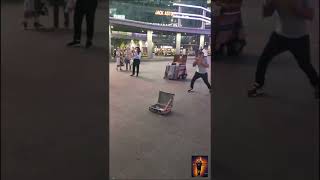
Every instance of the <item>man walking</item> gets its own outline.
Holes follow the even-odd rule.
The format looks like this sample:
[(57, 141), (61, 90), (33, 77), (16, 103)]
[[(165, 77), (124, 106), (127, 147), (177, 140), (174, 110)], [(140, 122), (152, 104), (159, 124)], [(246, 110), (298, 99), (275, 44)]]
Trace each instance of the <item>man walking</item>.
[(73, 46), (78, 45), (80, 44), (81, 36), (81, 31), (82, 23), (84, 16), (86, 17), (87, 33), (87, 39), (85, 47), (88, 48), (92, 46), (92, 42), (94, 30), (94, 25), (95, 13), (97, 6), (97, 0), (77, 0), (74, 15), (74, 34), (73, 41), (67, 44), (67, 46)]
[(314, 68), (311, 63), (310, 48), (310, 39), (308, 33), (307, 34), (306, 20), (312, 20), (314, 16), (314, 10), (311, 3), (311, 0), (290, 0), (292, 1), (284, 0), (267, 0), (263, 7), (263, 16), (266, 17), (272, 16), (276, 11), (278, 15), (278, 22), (276, 30), (272, 34), (259, 60), (255, 76), (255, 82), (252, 88), (248, 90), (248, 97), (254, 97), (263, 94), (262, 88), (264, 84), (266, 71), (268, 65), (275, 56), (286, 51), (290, 51), (294, 56), (297, 61), (300, 68), (302, 69), (309, 79), (311, 84), (315, 89), (316, 98), (319, 98), (319, 78)]

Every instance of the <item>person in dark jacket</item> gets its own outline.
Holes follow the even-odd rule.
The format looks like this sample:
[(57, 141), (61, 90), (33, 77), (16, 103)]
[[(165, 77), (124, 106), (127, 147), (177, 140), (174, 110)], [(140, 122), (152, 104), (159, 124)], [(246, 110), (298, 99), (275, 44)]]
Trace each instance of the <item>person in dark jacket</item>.
[(92, 42), (94, 31), (94, 25), (95, 13), (97, 6), (97, 0), (77, 0), (74, 15), (74, 34), (73, 41), (67, 44), (67, 46), (73, 46), (78, 45), (80, 44), (81, 36), (81, 31), (82, 23), (84, 16), (86, 17), (87, 33), (87, 39), (85, 47), (88, 48), (92, 46)]

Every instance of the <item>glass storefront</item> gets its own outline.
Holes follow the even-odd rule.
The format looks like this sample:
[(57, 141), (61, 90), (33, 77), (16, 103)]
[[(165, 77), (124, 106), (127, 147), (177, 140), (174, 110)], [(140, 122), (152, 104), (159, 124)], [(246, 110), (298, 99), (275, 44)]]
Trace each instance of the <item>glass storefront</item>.
[[(192, 4), (206, 8), (208, 4), (208, 0), (199, 0), (195, 1), (191, 0), (148, 0), (110, 0), (110, 17), (151, 23), (158, 25), (171, 26), (178, 27), (178, 20), (169, 15), (172, 12), (178, 12), (178, 7), (173, 5), (173, 3)], [(112, 49), (119, 47), (122, 49), (126, 47), (140, 47), (143, 53), (143, 56), (147, 56), (147, 38), (146, 33), (143, 29), (137, 31), (137, 29), (133, 30), (123, 27), (118, 27), (112, 30), (112, 42), (111, 40)], [(153, 47), (152, 52), (157, 56), (171, 56), (176, 54), (176, 33), (171, 33), (158, 31), (153, 33)], [(182, 54), (195, 55), (195, 50), (199, 49), (200, 40), (199, 35), (192, 35), (183, 33), (181, 34), (180, 53)], [(181, 27), (201, 28), (202, 22), (198, 20), (181, 19)], [(193, 14), (203, 15), (203, 10), (201, 9), (186, 7), (180, 7), (181, 12)], [(210, 45), (209, 36), (205, 36), (205, 45)], [(207, 11), (206, 16), (210, 17)]]

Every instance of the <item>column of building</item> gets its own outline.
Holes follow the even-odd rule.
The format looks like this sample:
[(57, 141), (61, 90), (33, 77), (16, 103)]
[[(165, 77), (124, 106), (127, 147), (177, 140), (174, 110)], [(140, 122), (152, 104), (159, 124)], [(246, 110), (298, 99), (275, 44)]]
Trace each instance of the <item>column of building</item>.
[(154, 56), (152, 55), (153, 53), (153, 44), (152, 39), (153, 31), (149, 30), (147, 32), (147, 48), (148, 58), (150, 59)]

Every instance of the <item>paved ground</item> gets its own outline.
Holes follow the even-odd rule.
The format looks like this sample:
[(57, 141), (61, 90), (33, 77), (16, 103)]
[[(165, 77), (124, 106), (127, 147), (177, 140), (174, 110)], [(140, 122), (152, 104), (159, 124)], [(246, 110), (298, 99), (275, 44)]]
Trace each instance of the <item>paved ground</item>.
[[(186, 93), (195, 70), (192, 66), (193, 59), (190, 59), (187, 68), (189, 76), (187, 81), (173, 81), (163, 79), (164, 71), (165, 67), (168, 62), (143, 62), (141, 65), (141, 72), (138, 78), (129, 76), (131, 72), (117, 72), (115, 68), (115, 63), (110, 63), (110, 168), (111, 177), (123, 179), (127, 178), (130, 179), (189, 179), (191, 175), (191, 155), (210, 155), (210, 94), (204, 83), (199, 79), (195, 84), (196, 93)], [(157, 102), (158, 94), (159, 90), (174, 93), (175, 95), (173, 111), (169, 116), (163, 116), (149, 112), (148, 107)]]
[[(111, 67), (111, 80), (120, 79), (114, 82), (110, 81), (112, 95), (110, 101), (116, 111), (122, 112), (124, 107), (139, 113), (122, 113), (112, 114), (110, 125), (110, 141), (111, 165), (111, 174), (117, 177), (131, 176), (137, 178), (144, 176), (168, 177), (189, 177), (189, 156), (194, 153), (206, 153), (210, 139), (209, 134), (214, 133), (213, 143), (215, 160), (215, 175), (218, 180), (240, 179), (249, 180), (281, 180), (285, 179), (296, 180), (318, 180), (319, 138), (319, 103), (313, 99), (313, 92), (306, 79), (289, 54), (280, 55), (271, 65), (268, 75), (267, 90), (270, 96), (260, 99), (246, 99), (246, 90), (253, 78), (257, 57), (260, 53), (272, 28), (273, 20), (261, 21), (260, 14), (259, 1), (246, 1), (243, 12), (249, 40), (243, 58), (227, 59), (214, 64), (214, 80), (215, 88), (213, 105), (213, 133), (208, 128), (208, 122), (199, 120), (197, 112), (190, 102), (208, 100), (208, 94), (202, 83), (196, 84), (200, 91), (189, 96), (185, 92), (188, 84), (181, 82), (167, 82), (161, 79), (165, 62), (153, 62), (149, 64), (142, 64), (141, 78), (131, 78), (126, 72), (117, 72)], [(71, 39), (70, 31), (45, 32), (23, 31), (20, 25), (22, 6), (1, 4), (1, 97), (2, 103), (1, 112), (1, 143), (7, 147), (0, 153), (6, 153), (5, 159), (1, 158), (1, 163), (7, 162), (6, 167), (2, 169), (2, 176), (9, 180), (18, 179), (67, 179), (97, 179), (104, 175), (104, 167), (108, 161), (106, 157), (106, 145), (108, 141), (105, 137), (106, 118), (107, 66), (105, 44), (105, 18), (98, 18), (96, 28), (98, 32), (95, 38), (96, 46), (89, 51), (79, 48), (65, 48), (64, 44)], [(171, 117), (165, 118), (149, 113), (146, 108), (157, 100), (157, 90), (162, 89), (176, 92), (174, 111)], [(318, 15), (312, 24), (312, 63), (319, 67)], [(200, 104), (200, 109), (208, 112), (209, 104)], [(100, 9), (97, 17), (104, 17), (105, 9)], [(130, 92), (131, 96), (123, 96), (124, 92)], [(193, 126), (205, 128), (201, 131)], [(159, 160), (159, 164), (155, 164), (152, 160)], [(147, 120), (143, 117), (154, 117)], [(190, 112), (190, 118), (185, 114)], [(133, 92), (139, 93), (134, 97)], [(194, 128), (197, 132), (191, 133)], [(79, 174), (80, 171), (88, 174)], [(142, 108), (135, 105), (141, 104)], [(120, 100), (125, 97), (125, 101)]]
[[(215, 173), (216, 179), (225, 180), (243, 179), (248, 180), (281, 180), (285, 179), (296, 180), (314, 180), (319, 179), (318, 171), (319, 163), (319, 103), (313, 99), (313, 90), (310, 86), (306, 77), (298, 67), (291, 54), (285, 53), (276, 58), (270, 66), (268, 73), (266, 90), (269, 94), (267, 98), (250, 99), (246, 98), (246, 90), (252, 81), (258, 57), (262, 50), (274, 24), (274, 19), (261, 21), (260, 1), (245, 1), (243, 14), (248, 36), (248, 45), (245, 49), (244, 55), (240, 58), (228, 58), (214, 63), (214, 82), (216, 90), (213, 99), (213, 140)], [(319, 22), (319, 15), (310, 25), (312, 41), (312, 61), (319, 73)], [(318, 3), (313, 7), (319, 7)], [(315, 14), (319, 14), (318, 8)]]
[[(97, 23), (96, 28), (98, 32), (95, 37), (96, 46), (88, 51), (82, 48), (66, 48), (65, 44), (72, 39), (71, 31), (42, 32), (28, 31), (23, 31), (20, 22), (23, 8), (22, 4), (1, 4), (1, 142), (1, 179), (11, 180), (24, 179), (43, 180), (72, 179), (100, 179), (105, 176), (107, 161), (107, 140), (105, 133), (107, 118), (106, 112), (107, 70), (105, 43), (106, 39), (104, 29), (105, 21), (104, 14), (107, 9), (98, 9), (97, 14)], [(50, 27), (53, 22), (47, 22), (48, 18), (46, 17), (40, 20)]]

